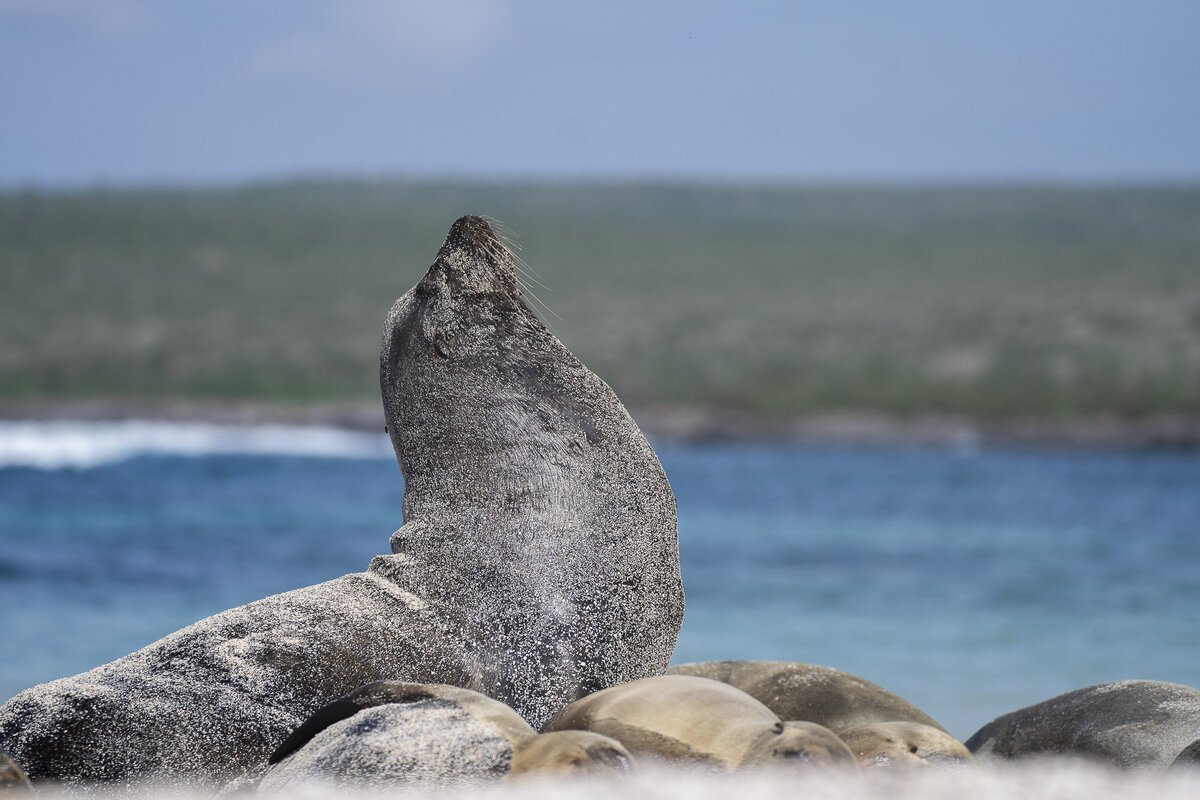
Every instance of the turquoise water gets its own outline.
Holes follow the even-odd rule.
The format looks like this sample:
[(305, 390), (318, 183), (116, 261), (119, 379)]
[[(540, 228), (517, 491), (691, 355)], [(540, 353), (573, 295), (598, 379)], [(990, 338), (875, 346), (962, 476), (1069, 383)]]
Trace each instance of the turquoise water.
[[(854, 672), (910, 699), (963, 739), (996, 715), (1082, 685), (1121, 678), (1150, 678), (1200, 686), (1200, 453), (1030, 450), (844, 449), (748, 446), (660, 447), (658, 451), (677, 495), (687, 611), (675, 661), (762, 657), (819, 663)], [(38, 682), (81, 671), (125, 654), (201, 617), (270, 594), (361, 570), (399, 524), (403, 482), (382, 438), (357, 439), (352, 448), (237, 447), (173, 447), (169, 429), (161, 446), (23, 466), (20, 458), (5, 459), (5, 432), (0, 430), (0, 601), (5, 626), (0, 661), (0, 699)], [(284, 436), (293, 446), (306, 434)]]

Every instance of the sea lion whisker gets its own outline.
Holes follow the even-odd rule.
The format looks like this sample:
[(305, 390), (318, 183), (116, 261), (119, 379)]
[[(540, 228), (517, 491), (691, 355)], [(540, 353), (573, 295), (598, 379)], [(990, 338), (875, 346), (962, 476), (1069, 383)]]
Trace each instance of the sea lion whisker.
[[(554, 311), (531, 290), (527, 287), (525, 287), (526, 293), (540, 306), (548, 313), (560, 321), (564, 321), (562, 317)], [(546, 320), (546, 324), (556, 333), (552, 325)]]
[[(541, 288), (553, 293), (554, 290), (539, 280), (532, 274), (528, 270), (517, 267), (516, 271), (520, 273), (525, 279)], [(517, 263), (523, 264), (518, 258)]]
[(517, 252), (513, 251), (512, 254), (514, 258), (515, 262), (519, 263), (522, 268), (534, 276), (540, 279), (542, 277), (539, 272), (526, 262)]

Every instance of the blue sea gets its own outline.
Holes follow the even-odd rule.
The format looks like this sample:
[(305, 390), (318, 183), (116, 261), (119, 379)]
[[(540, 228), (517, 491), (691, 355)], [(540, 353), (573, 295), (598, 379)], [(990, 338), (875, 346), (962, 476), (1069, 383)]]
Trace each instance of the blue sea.
[[(1123, 678), (1148, 678), (1200, 686), (1200, 454), (1194, 452), (976, 448), (952, 449), (660, 444), (657, 449), (678, 499), (680, 546), (688, 608), (674, 661), (735, 658), (795, 660), (846, 669), (906, 697), (963, 739), (997, 715), (1084, 685)], [(28, 686), (106, 663), (204, 616), (271, 594), (363, 569), (401, 523), (402, 478), (384, 436), (329, 429), (143, 422), (0, 422), (0, 701)]]

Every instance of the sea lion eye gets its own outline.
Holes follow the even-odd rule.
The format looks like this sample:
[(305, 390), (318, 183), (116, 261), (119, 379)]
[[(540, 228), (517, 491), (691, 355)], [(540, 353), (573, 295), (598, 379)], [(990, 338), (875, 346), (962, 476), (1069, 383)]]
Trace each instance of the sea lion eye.
[(435, 331), (433, 339), (433, 345), (436, 352), (444, 358), (448, 358), (450, 354), (450, 343), (441, 331)]

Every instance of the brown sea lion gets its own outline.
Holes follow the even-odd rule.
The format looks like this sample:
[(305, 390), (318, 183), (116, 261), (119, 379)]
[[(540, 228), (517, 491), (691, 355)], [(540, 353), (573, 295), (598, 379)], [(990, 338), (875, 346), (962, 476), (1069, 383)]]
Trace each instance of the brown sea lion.
[(914, 722), (876, 722), (857, 726), (840, 732), (839, 736), (855, 755), (862, 766), (881, 767), (948, 767), (961, 766), (973, 760), (971, 754), (961, 742), (940, 729)]
[(23, 794), (31, 790), (31, 786), (26, 776), (17, 763), (10, 758), (6, 753), (0, 750), (0, 795), (12, 795)]
[(855, 765), (852, 753), (832, 731), (812, 723), (785, 723), (759, 702), (726, 684), (698, 677), (669, 675), (641, 679), (596, 692), (568, 706), (546, 727), (546, 731), (587, 730), (617, 739), (636, 757), (693, 765), (721, 771), (770, 766), (781, 767), (796, 765)]
[(165, 779), (182, 788), (219, 786), (263, 761), (279, 741), (321, 706), (373, 680), (396, 679), (471, 687), (509, 704), (535, 725), (588, 691), (661, 671), (668, 664), (682, 616), (674, 499), (657, 457), (612, 391), (569, 352), (523, 302), (511, 254), (482, 218), (456, 220), (427, 275), (392, 307), (383, 334), (380, 378), (387, 423), (405, 481), (402, 528), (392, 536), (393, 555), (377, 556), (366, 571), (265, 599), (209, 617), (110, 664), (24, 691), (0, 708), (0, 742), (37, 782), (130, 784)]
[(870, 682), (849, 673), (827, 667), (795, 662), (773, 661), (710, 661), (671, 666), (667, 674), (700, 676), (726, 683), (754, 697), (784, 720), (815, 722), (839, 733), (855, 726), (878, 722), (914, 722), (944, 731), (934, 720), (906, 700)]
[(601, 775), (630, 771), (633, 767), (633, 761), (627, 749), (614, 739), (589, 731), (569, 730), (543, 733), (519, 741), (514, 748), (509, 777)]

